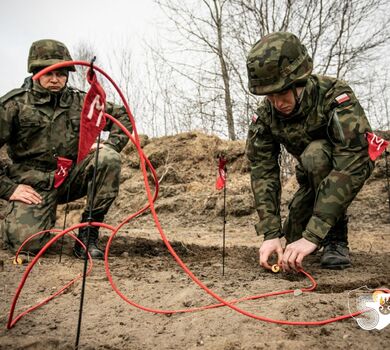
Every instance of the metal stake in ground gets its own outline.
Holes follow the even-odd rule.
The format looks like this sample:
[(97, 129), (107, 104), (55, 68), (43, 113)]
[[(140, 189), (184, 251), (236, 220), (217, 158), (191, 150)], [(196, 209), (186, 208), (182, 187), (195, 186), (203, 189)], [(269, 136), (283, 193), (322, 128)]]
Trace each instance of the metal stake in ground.
[(218, 169), (218, 177), (216, 183), (216, 189), (219, 190), (224, 189), (223, 202), (223, 242), (222, 247), (223, 245), (222, 252), (222, 274), (224, 277), (225, 263), (225, 239), (226, 217), (226, 190), (227, 170), (226, 166), (227, 160), (221, 155), (217, 158), (219, 158)]
[(224, 165), (225, 179), (224, 191), (223, 200), (223, 241), (222, 260), (222, 274), (224, 277), (225, 267), (225, 251), (226, 231), (226, 194), (227, 186), (226, 182), (227, 176), (227, 170), (226, 165)]
[[(87, 230), (86, 251), (84, 262), (83, 275), (81, 292), (80, 299), (79, 315), (78, 322), (76, 339), (75, 346), (75, 350), (78, 350), (81, 331), (81, 327), (83, 308), (84, 299), (85, 291), (86, 277), (88, 261), (88, 256), (90, 237), (90, 230), (92, 218), (92, 210), (94, 201), (96, 184), (96, 176), (98, 163), (98, 159), (100, 143), (100, 132), (97, 137), (95, 155), (95, 164), (93, 172), (92, 180), (92, 184), (90, 189), (89, 198), (89, 212), (87, 221), (88, 223)], [(88, 73), (91, 79), (95, 73), (93, 69), (93, 64), (96, 58), (95, 56), (91, 61), (90, 69)]]
[(386, 149), (385, 151), (385, 157), (386, 171), (387, 189), (388, 195), (389, 211), (390, 209), (390, 180), (389, 182), (390, 174), (389, 167), (388, 156), (390, 153)]
[(91, 190), (89, 204), (89, 215), (87, 220), (88, 222), (87, 231), (86, 252), (84, 260), (83, 275), (81, 292), (80, 299), (79, 315), (78, 322), (76, 339), (75, 350), (78, 349), (81, 330), (81, 326), (83, 309), (84, 298), (85, 292), (86, 276), (88, 263), (88, 258), (90, 229), (91, 225), (90, 224), (92, 220), (92, 208), (94, 200), (95, 195), (96, 179), (96, 175), (98, 163), (98, 159), (100, 140), (100, 134), (97, 139), (96, 145), (95, 158), (95, 164), (93, 173)]

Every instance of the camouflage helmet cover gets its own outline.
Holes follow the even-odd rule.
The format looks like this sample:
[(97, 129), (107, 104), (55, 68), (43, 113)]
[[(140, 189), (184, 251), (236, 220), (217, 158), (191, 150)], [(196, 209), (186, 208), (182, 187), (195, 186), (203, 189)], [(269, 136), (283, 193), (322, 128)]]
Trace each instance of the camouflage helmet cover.
[(306, 48), (294, 34), (286, 32), (275, 32), (265, 36), (252, 47), (247, 58), (248, 83), (250, 92), (257, 95), (264, 95), (279, 92), (288, 88), (294, 84), (305, 83), (312, 71), (313, 67), (313, 63), (311, 58), (308, 54)]
[[(33, 73), (37, 69), (47, 67), (56, 63), (67, 61), (72, 61), (72, 58), (66, 46), (61, 42), (55, 40), (49, 39), (45, 39), (33, 42), (30, 48), (28, 59), (28, 72)], [(70, 71), (75, 71), (75, 66), (70, 66), (66, 68)]]

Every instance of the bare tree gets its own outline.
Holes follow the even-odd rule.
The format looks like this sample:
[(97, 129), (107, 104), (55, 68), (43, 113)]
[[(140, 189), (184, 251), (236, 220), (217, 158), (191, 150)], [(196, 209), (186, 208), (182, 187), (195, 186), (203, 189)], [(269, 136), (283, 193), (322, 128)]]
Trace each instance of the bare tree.
[(202, 124), (208, 118), (216, 118), (217, 123), (212, 124), (216, 132), (221, 133), (218, 123), (221, 109), (227, 126), (229, 138), (245, 137), (247, 126), (256, 107), (256, 98), (250, 95), (247, 89), (246, 56), (251, 46), (265, 34), (275, 31), (289, 31), (295, 33), (308, 48), (315, 62), (315, 73), (333, 75), (343, 79), (347, 79), (359, 89), (358, 82), (366, 84), (364, 70), (373, 70), (372, 62), (378, 58), (380, 49), (389, 45), (390, 35), (390, 19), (386, 14), (389, 6), (385, 0), (258, 0), (233, 0), (229, 1), (205, 0), (182, 1), (176, 0), (155, 0), (165, 11), (179, 37), (169, 54), (166, 52), (159, 58), (171, 67), (173, 72), (185, 78), (192, 89), (186, 90), (196, 98), (185, 96), (179, 103), (190, 103), (197, 113)]
[[(108, 63), (108, 68), (112, 73), (112, 77), (120, 88), (131, 108), (132, 113), (136, 116), (141, 108), (144, 100), (143, 87), (144, 89), (143, 83), (138, 73), (139, 69), (138, 68), (139, 64), (136, 61), (134, 57), (132, 48), (127, 40), (123, 40), (123, 42), (120, 42), (117, 49), (112, 50), (107, 56), (106, 60)], [(121, 103), (123, 102), (119, 100), (119, 95), (115, 92), (111, 86), (109, 89), (114, 102)]]
[[(225, 37), (224, 33), (226, 22), (224, 21), (225, 11), (229, 3), (227, 0), (202, 0), (194, 2), (191, 4), (177, 0), (157, 0), (157, 3), (165, 10), (168, 17), (169, 17), (180, 34), (187, 42), (186, 49), (187, 53), (193, 55), (193, 60), (189, 63), (180, 62), (177, 66), (194, 84), (203, 89), (205, 98), (211, 101), (215, 101), (216, 95), (212, 96), (211, 87), (215, 90), (215, 86), (210, 86), (215, 80), (215, 76), (219, 76), (221, 80), (222, 85), (219, 89), (223, 90), (224, 117), (227, 124), (228, 135), (231, 140), (236, 140), (236, 135), (233, 114), (233, 104), (232, 100), (230, 71), (228, 55), (228, 51), (224, 47), (224, 43)], [(205, 111), (205, 105), (202, 100), (197, 109), (201, 116)], [(218, 60), (218, 66), (216, 70), (212, 69), (214, 60)], [(216, 111), (211, 111), (212, 116)]]
[(364, 96), (365, 100), (365, 109), (367, 114), (373, 122), (373, 126), (378, 129), (383, 130), (390, 130), (390, 85), (389, 83), (390, 71), (387, 69), (379, 72), (375, 71), (371, 73), (369, 77), (367, 78), (368, 82), (365, 86), (366, 95)]
[[(383, 71), (377, 67), (386, 64), (384, 57), (389, 46), (390, 19), (386, 15), (389, 5), (385, 0), (197, 0), (188, 1), (171, 0), (156, 0), (170, 19), (171, 26), (166, 28), (169, 37), (168, 44), (164, 43), (164, 49), (159, 45), (149, 43), (149, 55), (142, 66), (135, 60), (131, 48), (125, 44), (105, 57), (110, 71), (128, 99), (133, 112), (141, 128), (154, 136), (171, 134), (196, 128), (233, 139), (246, 137), (247, 127), (256, 108), (257, 98), (249, 93), (247, 87), (246, 56), (252, 45), (264, 35), (274, 31), (289, 31), (295, 33), (306, 45), (315, 62), (315, 73), (332, 75), (348, 80), (359, 94), (369, 117), (374, 118), (377, 125), (388, 125), (389, 89)], [(94, 48), (81, 42), (74, 52), (74, 58), (89, 61), (96, 55), (99, 66), (102, 60)], [(73, 75), (72, 83), (84, 90), (88, 87), (83, 70)], [(104, 82), (110, 101), (119, 102), (117, 94)]]
[(247, 51), (251, 44), (267, 33), (275, 31), (289, 31), (295, 33), (308, 48), (316, 64), (316, 71), (321, 74), (331, 74), (343, 78), (348, 70), (353, 70), (372, 56), (377, 48), (389, 43), (390, 37), (389, 25), (390, 19), (386, 14), (386, 8), (388, 11), (388, 2), (384, 0), (362, 0), (358, 1), (350, 0), (286, 0), (282, 1), (270, 0), (257, 1), (253, 0), (233, 0), (231, 5), (234, 9), (232, 13), (241, 15), (237, 17), (238, 26), (232, 29), (233, 35), (243, 50)]
[[(74, 60), (84, 61), (89, 62), (95, 57), (97, 57), (97, 63), (99, 60), (96, 50), (92, 45), (86, 42), (82, 41), (77, 44), (77, 46), (72, 50), (73, 54), (72, 55)], [(76, 66), (76, 72), (70, 75), (70, 84), (75, 87), (81, 90), (85, 91), (88, 89), (89, 85), (86, 78), (86, 75), (88, 68), (83, 66)]]
[[(177, 85), (177, 80), (173, 78), (172, 68), (160, 60), (160, 55), (158, 47), (154, 47), (154, 49), (149, 51), (148, 55), (145, 60), (145, 72), (143, 75), (143, 83), (144, 101), (142, 111), (142, 119), (146, 125), (145, 128), (151, 131), (153, 136), (168, 135), (192, 128), (191, 119), (186, 117), (181, 119), (179, 116), (184, 114), (179, 112), (180, 108), (177, 99), (183, 100), (184, 93)], [(188, 125), (183, 125), (184, 120)], [(184, 105), (188, 105), (187, 101)]]
[[(85, 42), (80, 42), (73, 51), (73, 56), (75, 60), (90, 62), (95, 58), (94, 64), (107, 71), (121, 89), (130, 106), (133, 113), (137, 112), (137, 107), (142, 104), (143, 95), (141, 94), (142, 88), (134, 73), (134, 64), (131, 51), (127, 46), (120, 45), (120, 50), (111, 52), (107, 57), (100, 56), (98, 51), (91, 45)], [(76, 66), (76, 72), (70, 75), (70, 84), (79, 89), (85, 91), (89, 90), (89, 84), (87, 80), (87, 75), (88, 67), (80, 66)], [(98, 80), (105, 90), (108, 100), (115, 103), (122, 104), (119, 95), (110, 82), (98, 73)]]

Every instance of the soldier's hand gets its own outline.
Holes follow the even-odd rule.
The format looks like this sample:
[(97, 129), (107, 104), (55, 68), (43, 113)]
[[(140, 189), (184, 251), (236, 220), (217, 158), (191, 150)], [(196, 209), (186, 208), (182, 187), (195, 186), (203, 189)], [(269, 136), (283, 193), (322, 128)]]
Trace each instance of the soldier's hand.
[(283, 255), (282, 262), (282, 267), (284, 271), (289, 271), (292, 269), (298, 272), (302, 267), (302, 262), (305, 256), (306, 256), (313, 252), (317, 247), (317, 245), (309, 241), (304, 238), (302, 238), (292, 243), (287, 245)]
[[(90, 153), (94, 152), (97, 148), (97, 143), (94, 143), (91, 147), (89, 153)], [(100, 143), (99, 144), (99, 149), (103, 148), (104, 146), (104, 144)]]
[(259, 262), (261, 266), (267, 269), (271, 269), (272, 267), (268, 262), (268, 261), (270, 257), (273, 253), (276, 253), (278, 258), (278, 263), (276, 263), (280, 266), (282, 261), (283, 251), (280, 239), (278, 238), (274, 238), (276, 239), (265, 240), (262, 244), (259, 250)]
[(39, 204), (42, 202), (42, 198), (39, 193), (34, 190), (31, 186), (22, 184), (19, 184), (11, 196), (10, 195), (9, 201), (20, 201), (27, 204)]

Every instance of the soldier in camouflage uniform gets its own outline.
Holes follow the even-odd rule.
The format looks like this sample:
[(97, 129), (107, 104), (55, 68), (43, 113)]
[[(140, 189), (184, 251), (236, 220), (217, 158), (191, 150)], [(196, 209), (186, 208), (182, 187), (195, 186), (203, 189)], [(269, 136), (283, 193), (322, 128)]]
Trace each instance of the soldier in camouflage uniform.
[[(256, 207), (260, 220), (255, 226), (257, 233), (265, 236), (260, 249), (260, 265), (270, 270), (269, 257), (276, 253), (278, 257), (278, 263), (285, 271), (300, 270), (304, 257), (324, 246), (321, 262), (323, 268), (343, 269), (350, 266), (347, 231), (347, 209), (373, 170), (374, 164), (369, 158), (366, 134), (371, 128), (362, 108), (352, 90), (345, 82), (329, 77), (312, 74), (313, 63), (305, 47), (294, 34), (284, 32), (276, 32), (265, 36), (252, 47), (247, 58), (247, 66), (250, 92), (256, 95), (266, 95), (257, 110), (249, 129), (246, 150), (251, 165), (251, 182)], [(289, 206), (289, 213), (282, 227), (280, 213), (280, 198), (281, 192), (279, 158), (282, 146), (297, 159), (296, 174), (299, 187)], [(283, 251), (280, 239), (283, 235), (288, 244)]]
[[(80, 116), (84, 101), (85, 93), (67, 86), (69, 71), (75, 71), (74, 65), (66, 68), (49, 72), (36, 81), (28, 78), (22, 88), (14, 89), (0, 99), (0, 147), (7, 143), (9, 156), (12, 161), (10, 166), (0, 168), (0, 197), (9, 201), (6, 218), (1, 222), (1, 230), (3, 241), (11, 251), (15, 251), (26, 238), (37, 232), (52, 228), (56, 220), (56, 205), (80, 198), (87, 195), (87, 205), (82, 215), (81, 221), (104, 221), (104, 217), (118, 193), (120, 179), (121, 161), (119, 153), (127, 143), (128, 138), (116, 125), (108, 121), (106, 127), (110, 134), (107, 140), (100, 145), (98, 162), (96, 168), (96, 184), (91, 217), (89, 217), (90, 190), (95, 164), (95, 144), (88, 156), (76, 165), (79, 140)], [(28, 60), (28, 72), (35, 74), (45, 67), (59, 62), (72, 60), (68, 50), (63, 43), (53, 40), (41, 40), (33, 43), (30, 49)], [(73, 165), (64, 183), (57, 188), (53, 186), (54, 176), (57, 166), (57, 157), (63, 157), (73, 160)], [(102, 259), (104, 255), (97, 245), (99, 230), (95, 227), (89, 227), (89, 252), (93, 258)], [(131, 126), (125, 108), (107, 103), (106, 112), (116, 117), (131, 131)], [(45, 235), (31, 241), (27, 249), (35, 253), (48, 239), (50, 235)], [(78, 238), (85, 243), (88, 241), (87, 226), (79, 230)], [(81, 246), (76, 242), (73, 253), (80, 258), (84, 258), (85, 254)]]

